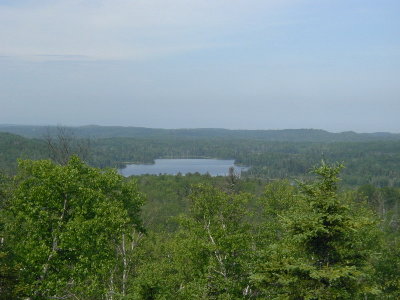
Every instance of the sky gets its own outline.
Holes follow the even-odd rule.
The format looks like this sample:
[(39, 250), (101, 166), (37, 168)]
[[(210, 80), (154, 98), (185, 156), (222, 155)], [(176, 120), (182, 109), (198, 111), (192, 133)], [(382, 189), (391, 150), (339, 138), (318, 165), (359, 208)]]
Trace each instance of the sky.
[(93, 0), (0, 0), (0, 124), (61, 125), (77, 126), (90, 124), (172, 128), (284, 129), (289, 128), (314, 128), (334, 131), (377, 132), (381, 131), (400, 132), (400, 0)]

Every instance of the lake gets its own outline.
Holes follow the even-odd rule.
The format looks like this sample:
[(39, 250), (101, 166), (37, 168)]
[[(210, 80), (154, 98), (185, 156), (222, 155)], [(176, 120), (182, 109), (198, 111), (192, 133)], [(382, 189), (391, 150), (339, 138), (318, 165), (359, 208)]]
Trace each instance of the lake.
[(127, 165), (127, 167), (119, 170), (119, 173), (125, 177), (133, 175), (154, 174), (154, 175), (167, 174), (175, 175), (179, 173), (183, 174), (192, 173), (209, 174), (212, 176), (223, 176), (227, 175), (230, 167), (234, 167), (236, 173), (240, 174), (243, 171), (247, 170), (247, 167), (234, 166), (234, 160), (205, 159), (156, 159), (154, 164), (133, 164)]

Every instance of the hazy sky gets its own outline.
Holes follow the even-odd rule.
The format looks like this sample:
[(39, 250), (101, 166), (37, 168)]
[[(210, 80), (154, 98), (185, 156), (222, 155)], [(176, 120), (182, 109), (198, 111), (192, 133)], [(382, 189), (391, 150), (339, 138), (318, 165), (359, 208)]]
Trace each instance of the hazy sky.
[(400, 133), (400, 0), (5, 0), (0, 0), (0, 123), (81, 125), (88, 124), (180, 128), (208, 127), (257, 129), (318, 128), (334, 131), (354, 130), (360, 132), (390, 131)]

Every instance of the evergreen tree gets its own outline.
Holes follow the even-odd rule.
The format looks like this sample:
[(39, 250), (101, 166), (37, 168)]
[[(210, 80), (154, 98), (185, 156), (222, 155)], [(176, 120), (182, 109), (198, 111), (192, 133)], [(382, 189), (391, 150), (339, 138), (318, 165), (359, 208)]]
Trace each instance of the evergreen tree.
[(338, 175), (343, 165), (331, 166), (324, 164), (314, 169), (314, 173), (320, 176), (320, 180), (310, 184), (300, 184), (301, 193), (295, 196), (291, 207), (282, 213), (281, 219), (283, 231), (281, 239), (264, 250), (253, 277), (261, 293), (266, 297), (273, 299), (354, 299), (369, 294), (375, 294), (379, 292), (372, 280), (373, 271), (372, 262), (373, 250), (377, 240), (375, 220), (371, 212), (353, 201), (354, 195), (338, 192), (337, 184), (339, 180)]

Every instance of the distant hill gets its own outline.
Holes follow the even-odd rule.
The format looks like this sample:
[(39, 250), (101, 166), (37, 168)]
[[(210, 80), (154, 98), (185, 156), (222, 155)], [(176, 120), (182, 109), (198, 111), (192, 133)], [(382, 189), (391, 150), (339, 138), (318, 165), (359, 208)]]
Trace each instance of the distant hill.
[[(296, 129), (274, 130), (234, 130), (211, 128), (187, 129), (160, 129), (137, 127), (107, 126), (87, 125), (89, 126), (71, 127), (66, 127), (78, 137), (103, 138), (123, 137), (140, 138), (178, 138), (199, 139), (203, 138), (236, 139), (249, 139), (267, 141), (306, 142), (343, 142), (350, 141), (354, 142), (363, 141), (394, 140), (400, 140), (400, 134), (396, 134), (384, 132), (370, 133), (356, 133), (351, 131), (338, 133), (332, 133), (327, 131), (316, 129)], [(0, 125), (0, 132), (7, 132), (31, 138), (41, 138), (47, 134), (53, 134), (57, 132), (57, 126), (6, 125)]]
[(39, 159), (46, 158), (47, 150), (45, 143), (41, 140), (35, 139), (30, 139), (20, 136), (13, 134), (8, 133), (0, 132), (0, 171), (8, 173), (12, 173), (15, 171), (17, 163), (17, 159), (21, 158), (24, 159)]

